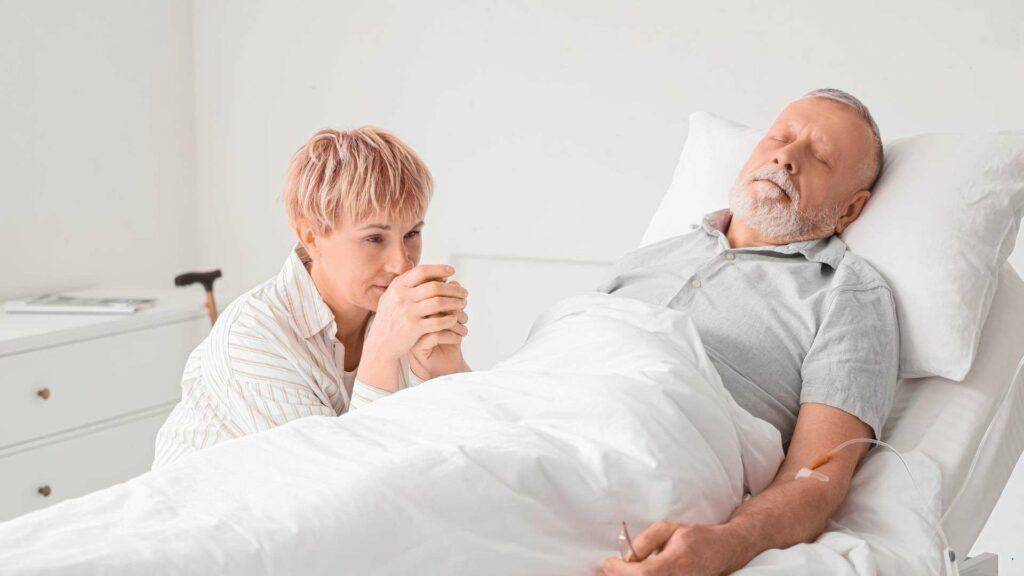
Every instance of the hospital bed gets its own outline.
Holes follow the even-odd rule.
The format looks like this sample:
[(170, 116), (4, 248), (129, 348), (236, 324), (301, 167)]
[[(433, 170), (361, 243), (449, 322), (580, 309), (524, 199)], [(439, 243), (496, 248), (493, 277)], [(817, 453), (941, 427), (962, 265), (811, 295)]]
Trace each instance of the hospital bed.
[[(277, 569), (261, 573), (281, 573), (309, 554), (296, 557), (294, 550), (318, 550), (326, 540), (339, 543), (338, 516), (317, 514), (338, 495), (310, 468), (329, 464), (328, 478), (343, 479), (353, 466), (335, 458), (346, 445), (339, 429), (377, 429), (381, 423), (415, 421), (390, 419), (386, 415), (416, 404), (384, 401), (341, 426), (332, 419), (304, 419), (280, 428), (198, 453), (193, 460), (85, 497), (68, 501), (0, 527), (0, 574), (6, 558), (25, 574), (107, 573), (138, 573), (137, 560), (156, 573), (174, 573), (199, 556), (210, 573), (238, 561)], [(1003, 270), (973, 371), (960, 383), (935, 378), (903, 381), (883, 436), (912, 461), (914, 473), (935, 468), (939, 473), (914, 478), (945, 513), (943, 525), (953, 547), (963, 556), (978, 536), (1024, 446), (1024, 376), (1020, 369), (1024, 340), (1021, 320), (1024, 309), (1024, 283), (1008, 266)], [(776, 552), (743, 576), (771, 574), (929, 574), (932, 570), (901, 570), (939, 557), (930, 534), (914, 517), (914, 490), (890, 453), (874, 449), (856, 474), (850, 496), (819, 543)], [(462, 398), (466, 404), (479, 383), (448, 383), (431, 395), (415, 389), (406, 398), (421, 397), (447, 423), (443, 408)], [(505, 502), (531, 506), (530, 473), (521, 477), (496, 476), (498, 483), (515, 491), (502, 494)], [(996, 558), (961, 559), (962, 575), (996, 575)], [(407, 520), (423, 519), (433, 534), (438, 526), (458, 532), (457, 522), (467, 517), (461, 512), (451, 517), (413, 514)], [(867, 562), (857, 566), (857, 556), (821, 540), (830, 537), (867, 543)], [(388, 520), (414, 502), (401, 497), (396, 512), (370, 506), (383, 526), (372, 527), (371, 541), (390, 529)], [(430, 442), (431, 451), (418, 451), (420, 468), (438, 459), (450, 467), (456, 459)], [(467, 472), (473, 486), (495, 470), (472, 454)], [(516, 395), (499, 397), (495, 405), (508, 412), (513, 401), (535, 404), (518, 384)], [(532, 545), (552, 535), (533, 524), (515, 534), (530, 537)], [(378, 494), (409, 494), (406, 483), (385, 489), (375, 484)], [(515, 540), (506, 552), (529, 558), (538, 550), (531, 546), (527, 555)], [(825, 569), (814, 560), (828, 553), (834, 570)], [(284, 507), (297, 511), (280, 517), (264, 513)], [(574, 481), (572, 495), (591, 493)], [(420, 501), (413, 510), (432, 507), (437, 493), (427, 503)], [(419, 546), (422, 553), (434, 558), (434, 546)], [(233, 567), (233, 573), (250, 573), (248, 564)], [(507, 537), (507, 510), (499, 531)], [(249, 528), (260, 525), (276, 527), (256, 533)], [(271, 470), (259, 463), (289, 463)], [(423, 477), (410, 474), (417, 486), (423, 486)], [(314, 456), (330, 447), (327, 460)], [(458, 484), (464, 477), (443, 477)], [(379, 452), (388, 463), (393, 453)], [(237, 499), (224, 505), (222, 495)], [(502, 462), (514, 451), (502, 452)]]
[[(1002, 271), (994, 302), (984, 330), (975, 364), (963, 383), (935, 377), (902, 381), (883, 437), (903, 452), (917, 451), (927, 456), (937, 464), (942, 474), (941, 499), (944, 515), (942, 526), (952, 547), (963, 555), (971, 549), (995, 505), (1024, 447), (1024, 282), (1008, 264)], [(962, 574), (996, 574), (993, 554), (972, 561), (961, 558)]]

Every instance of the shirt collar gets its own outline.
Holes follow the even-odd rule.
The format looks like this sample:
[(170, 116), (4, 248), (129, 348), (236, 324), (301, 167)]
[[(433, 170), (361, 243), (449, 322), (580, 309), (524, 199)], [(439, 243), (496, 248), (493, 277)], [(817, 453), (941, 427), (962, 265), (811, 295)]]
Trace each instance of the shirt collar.
[[(799, 253), (809, 260), (827, 265), (834, 269), (838, 267), (846, 253), (846, 243), (835, 234), (828, 237), (798, 242), (777, 246), (754, 247), (742, 249), (748, 251), (768, 251), (785, 254)], [(732, 218), (732, 212), (726, 208), (706, 215), (703, 219), (701, 228), (711, 237), (719, 236), (726, 247), (728, 247), (728, 241), (725, 235)]]
[(283, 298), (284, 303), (299, 334), (305, 339), (321, 332), (335, 321), (333, 314), (319, 293), (305, 265), (310, 259), (304, 248), (299, 243), (292, 251), (275, 281), (276, 288)]

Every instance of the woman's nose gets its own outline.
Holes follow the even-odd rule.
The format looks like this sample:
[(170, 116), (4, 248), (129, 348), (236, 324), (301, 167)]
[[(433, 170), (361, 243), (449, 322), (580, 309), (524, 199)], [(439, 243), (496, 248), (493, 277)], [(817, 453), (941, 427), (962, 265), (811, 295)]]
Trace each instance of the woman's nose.
[(396, 275), (402, 274), (413, 268), (413, 263), (403, 242), (402, 245), (389, 252), (387, 266), (389, 272)]

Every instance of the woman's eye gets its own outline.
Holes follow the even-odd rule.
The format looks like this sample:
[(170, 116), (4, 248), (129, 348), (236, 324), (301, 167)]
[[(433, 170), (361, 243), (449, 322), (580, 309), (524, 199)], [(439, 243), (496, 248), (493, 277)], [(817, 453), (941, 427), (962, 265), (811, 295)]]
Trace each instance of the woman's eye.
[(379, 235), (373, 235), (365, 238), (364, 240), (369, 243), (378, 244), (382, 242), (383, 242), (383, 237)]
[(421, 231), (415, 230), (407, 233), (405, 236), (406, 239), (411, 239), (416, 237), (420, 235)]

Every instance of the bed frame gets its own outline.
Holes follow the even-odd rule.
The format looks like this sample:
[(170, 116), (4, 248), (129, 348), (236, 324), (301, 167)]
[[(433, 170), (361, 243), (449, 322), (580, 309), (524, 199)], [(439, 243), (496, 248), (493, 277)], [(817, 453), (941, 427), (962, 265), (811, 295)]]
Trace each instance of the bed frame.
[(961, 576), (998, 576), (998, 555), (991, 553), (983, 553), (976, 556), (968, 558), (959, 564), (959, 571)]

